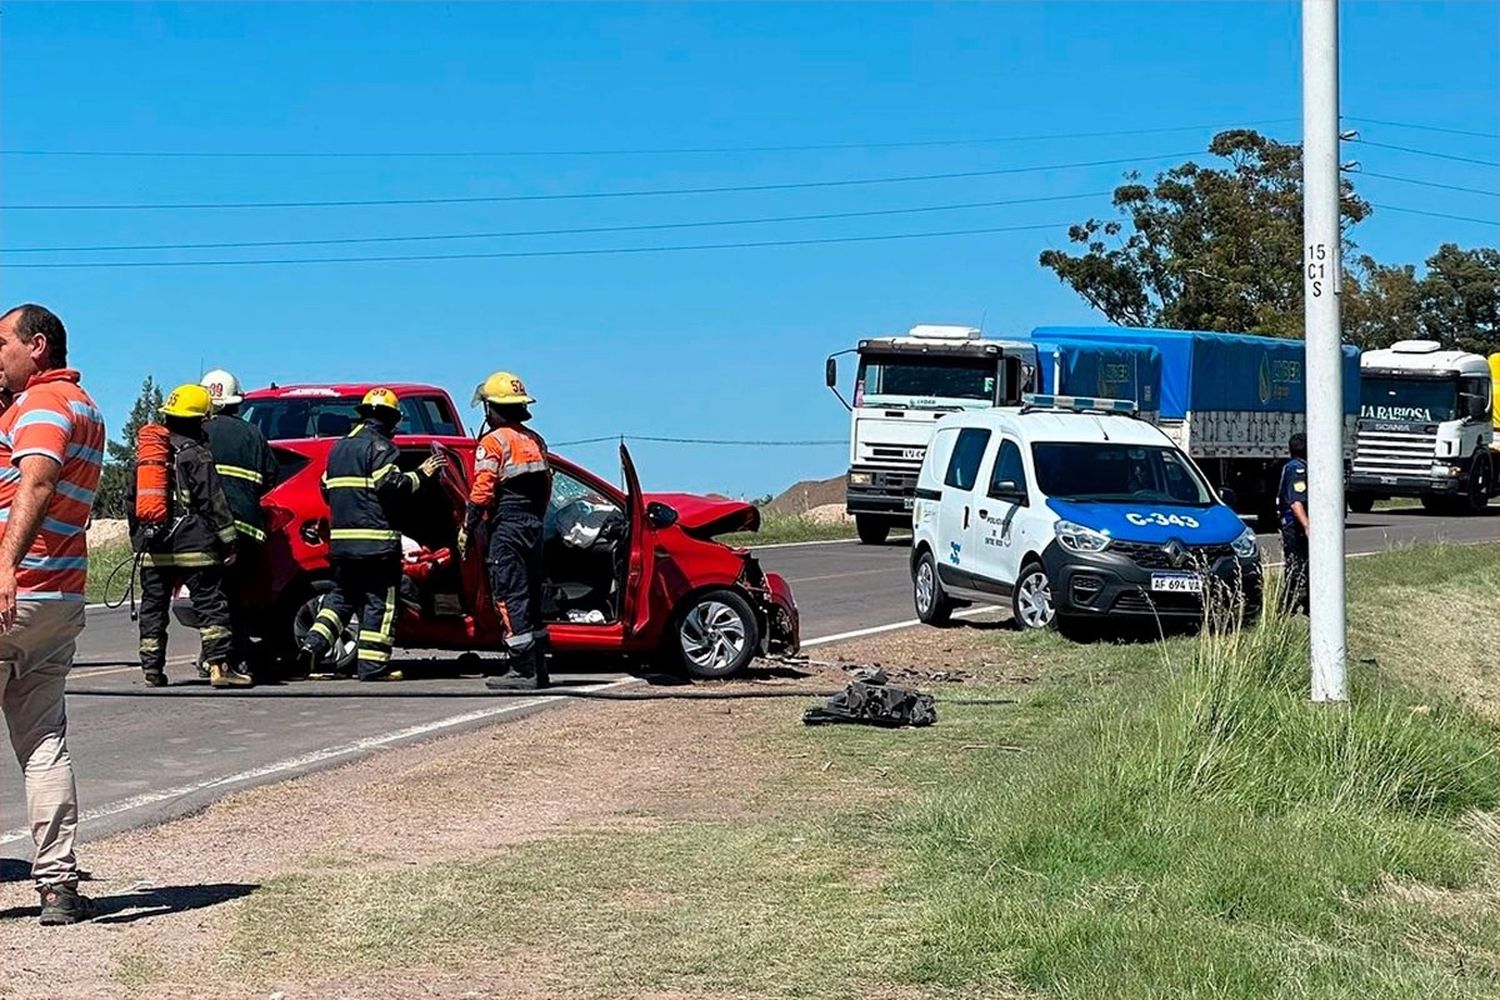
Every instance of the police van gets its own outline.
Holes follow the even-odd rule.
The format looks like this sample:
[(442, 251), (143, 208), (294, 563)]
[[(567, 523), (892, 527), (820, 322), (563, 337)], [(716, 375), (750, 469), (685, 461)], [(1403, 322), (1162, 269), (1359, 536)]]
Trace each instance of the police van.
[(1015, 620), (1025, 629), (1055, 628), (1061, 619), (1106, 616), (1203, 616), (1206, 592), (1214, 592), (1250, 618), (1260, 612), (1260, 557), (1255, 535), (1212, 488), (1190, 458), (1153, 424), (1137, 418), (1132, 401), (1058, 396), (1024, 396), (1022, 406), (951, 414), (939, 422), (919, 475), (914, 506), (914, 540), (911, 567), (915, 608), (921, 621), (941, 626), (957, 606), (1008, 599)]

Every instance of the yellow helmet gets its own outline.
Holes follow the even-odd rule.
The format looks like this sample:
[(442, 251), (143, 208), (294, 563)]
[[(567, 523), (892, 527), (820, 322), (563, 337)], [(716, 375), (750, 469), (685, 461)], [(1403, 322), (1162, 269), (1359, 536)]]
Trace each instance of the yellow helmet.
[(373, 415), (375, 411), (383, 409), (398, 417), (400, 414), (398, 396), (387, 387), (375, 387), (366, 392), (357, 408), (360, 413), (366, 415)]
[(536, 400), (528, 393), (523, 382), (516, 374), (500, 371), (492, 374), (477, 387), (473, 399), (475, 405), (486, 402), (499, 405), (530, 404)]
[(205, 418), (210, 414), (212, 407), (212, 398), (208, 389), (198, 384), (184, 384), (171, 391), (159, 411), (166, 416), (182, 418)]

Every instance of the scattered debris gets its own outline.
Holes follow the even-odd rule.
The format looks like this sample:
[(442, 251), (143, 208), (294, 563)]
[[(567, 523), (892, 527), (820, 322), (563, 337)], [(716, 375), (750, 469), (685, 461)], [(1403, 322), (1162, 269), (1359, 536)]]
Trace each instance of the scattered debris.
[(841, 692), (827, 699), (824, 705), (808, 709), (802, 717), (805, 725), (860, 724), (889, 728), (929, 726), (937, 721), (934, 700), (931, 695), (891, 684), (885, 672), (877, 667), (865, 670)]

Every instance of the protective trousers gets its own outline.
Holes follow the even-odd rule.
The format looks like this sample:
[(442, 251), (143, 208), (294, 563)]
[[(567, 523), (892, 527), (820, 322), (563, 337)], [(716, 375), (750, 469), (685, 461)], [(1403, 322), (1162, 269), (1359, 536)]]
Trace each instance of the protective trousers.
[(543, 521), (529, 512), (502, 509), (492, 523), (487, 563), (492, 598), (505, 635), (505, 643), (519, 674), (529, 675), (537, 672), (541, 652), (547, 638), (541, 617), (543, 571), (542, 556)]
[(247, 582), (256, 580), (260, 567), (262, 544), (247, 535), (241, 534), (237, 539), (235, 545), (236, 558), (233, 564), (224, 568), (223, 579), (224, 590), (229, 603), (230, 625), (232, 633), (232, 663), (246, 665), (249, 654), (249, 624), (245, 591)]
[(1280, 608), (1283, 613), (1307, 613), (1309, 604), (1308, 538), (1296, 529), (1282, 531), (1283, 566), (1284, 574)]
[(321, 656), (333, 645), (352, 615), (359, 621), (357, 661), (358, 677), (364, 681), (389, 672), (394, 638), (394, 621), (397, 610), (397, 590), (402, 574), (402, 563), (400, 555), (365, 558), (336, 559), (332, 561), (334, 588), (327, 596), (309, 631), (307, 646)]
[(153, 566), (143, 561), (140, 571), (139, 649), (141, 666), (145, 672), (164, 672), (171, 596), (179, 583), (187, 586), (194, 611), (199, 623), (202, 664), (231, 665), (234, 649), (230, 606), (224, 590), (223, 568), (217, 564), (195, 567)]

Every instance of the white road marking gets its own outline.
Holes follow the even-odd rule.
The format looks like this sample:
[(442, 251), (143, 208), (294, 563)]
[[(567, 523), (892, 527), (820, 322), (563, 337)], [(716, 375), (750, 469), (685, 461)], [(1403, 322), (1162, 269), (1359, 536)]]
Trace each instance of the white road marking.
[[(480, 709), (313, 751), (256, 768), (180, 786), (145, 793), (85, 811), (80, 815), (80, 822), (94, 821), (211, 789), (224, 788), (274, 776), (341, 757), (362, 753), (406, 740), (484, 719), (499, 718), (560, 699), (543, 696), (505, 705)], [(27, 827), (0, 833), (0, 845), (30, 839), (31, 833)], [(583, 691), (597, 691), (638, 683), (634, 677), (578, 688)]]
[[(806, 648), (908, 628), (922, 624), (919, 619), (913, 619), (860, 629), (804, 640), (801, 644), (802, 648)], [(954, 611), (952, 618), (969, 618), (994, 611), (998, 606), (989, 605)]]

